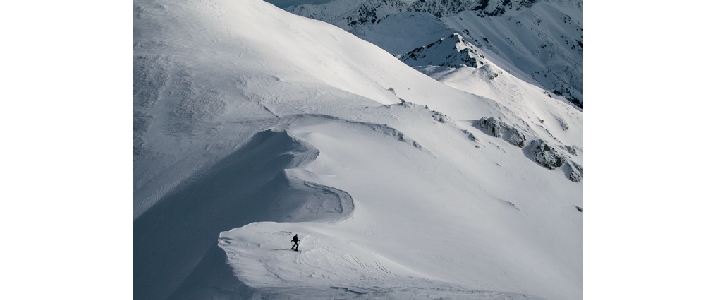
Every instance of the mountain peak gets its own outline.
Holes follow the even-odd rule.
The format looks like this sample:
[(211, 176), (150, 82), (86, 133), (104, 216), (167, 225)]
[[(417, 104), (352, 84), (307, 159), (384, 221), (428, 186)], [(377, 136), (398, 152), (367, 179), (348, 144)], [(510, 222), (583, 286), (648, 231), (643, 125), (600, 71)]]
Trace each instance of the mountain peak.
[(438, 40), (432, 43), (419, 47), (399, 56), (400, 60), (408, 65), (414, 67), (431, 65), (456, 68), (463, 67), (473, 67), (475, 68), (488, 63), (483, 54), (481, 54), (477, 47), (466, 41), (461, 34), (454, 32), (449, 36)]

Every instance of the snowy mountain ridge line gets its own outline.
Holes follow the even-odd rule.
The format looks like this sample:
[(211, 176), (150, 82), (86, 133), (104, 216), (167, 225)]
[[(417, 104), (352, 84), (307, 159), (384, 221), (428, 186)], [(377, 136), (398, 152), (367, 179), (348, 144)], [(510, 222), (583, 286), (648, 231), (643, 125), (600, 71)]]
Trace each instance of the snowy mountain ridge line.
[(411, 12), (428, 13), (439, 18), (457, 14), (464, 11), (473, 11), (485, 16), (498, 16), (513, 11), (519, 11), (523, 8), (530, 8), (537, 0), (419, 0), (415, 1), (395, 0), (336, 0), (321, 5), (303, 4), (287, 7), (287, 11), (314, 19), (320, 19), (336, 25), (346, 30), (356, 26), (379, 23), (389, 15), (404, 12)]
[[(475, 84), (459, 89), (437, 81), (404, 64), (389, 53), (332, 25), (291, 14), (259, 0), (134, 0), (134, 92), (133, 96), (134, 137), (134, 299), (279, 298), (401, 298), (433, 297), (479, 299), (529, 298), (576, 299), (582, 291), (582, 212), (582, 183), (569, 181), (563, 168), (548, 169), (527, 158), (527, 151), (471, 125), (478, 120), (501, 120), (497, 124), (532, 130), (552, 150), (577, 149), (574, 160), (582, 159), (582, 113), (508, 76), (500, 76), (478, 90)], [(288, 231), (308, 238), (297, 253), (289, 251)], [(554, 155), (540, 156), (550, 163)]]
[[(396, 55), (428, 44), (457, 31), (478, 48), (486, 49), (485, 55), (488, 59), (519, 78), (533, 84), (537, 84), (555, 95), (562, 96), (582, 108), (582, 1), (564, 0), (522, 1), (415, 1), (411, 5), (422, 5), (426, 8), (422, 10), (405, 8), (401, 1), (389, 1), (390, 5), (385, 1), (346, 1), (336, 0), (319, 6), (308, 4), (286, 8), (291, 12), (336, 25)], [(508, 13), (485, 13), (493, 10), (502, 10)], [(468, 9), (473, 5), (479, 5), (483, 10)], [(432, 9), (440, 13), (431, 15)]]
[[(452, 83), (452, 73), (460, 73), (464, 70), (453, 70), (467, 68), (473, 73), (472, 84), (480, 83), (492, 86), (496, 85), (496, 81), (514, 82), (502, 84), (516, 90), (517, 86), (526, 84), (487, 60), (485, 58), (482, 50), (465, 41), (461, 35), (456, 32), (447, 37), (415, 49), (405, 54), (398, 56), (400, 60), (430, 75), (437, 80), (442, 81), (459, 89), (464, 89), (463, 86)], [(534, 145), (538, 142), (541, 146), (547, 144), (533, 127), (538, 127), (545, 130), (541, 125), (544, 121), (535, 122), (533, 126), (520, 117), (515, 119), (522, 122), (511, 125), (507, 124), (499, 118), (490, 117), (479, 120), (474, 120), (471, 126), (481, 129), (484, 133), (501, 138), (514, 145), (523, 148), (528, 142), (533, 149), (544, 148)], [(562, 166), (566, 161), (567, 177), (573, 181), (581, 180), (582, 169), (581, 164), (570, 159), (573, 155), (564, 152), (560, 154), (553, 149), (546, 148), (549, 154), (544, 153), (544, 150), (536, 151), (526, 156), (551, 169)], [(470, 92), (496, 99), (512, 98), (510, 105), (515, 109), (511, 111), (522, 111), (516, 100), (524, 95), (483, 94), (474, 89), (465, 89)], [(548, 136), (558, 148), (571, 147), (570, 145), (564, 145), (546, 130)], [(565, 121), (560, 117), (556, 117), (563, 131), (570, 129)], [(546, 95), (534, 95), (544, 101), (553, 101), (547, 99)], [(550, 164), (545, 159), (548, 154), (552, 158)], [(531, 99), (532, 102), (539, 99)]]
[(492, 61), (517, 77), (530, 83), (535, 83), (555, 95), (562, 96), (582, 109), (583, 30), (582, 25), (582, 1), (571, 1), (549, 0), (535, 3), (532, 7), (514, 16), (483, 17), (466, 12), (443, 18), (448, 26), (463, 34), (468, 41), (485, 51), (485, 55)]

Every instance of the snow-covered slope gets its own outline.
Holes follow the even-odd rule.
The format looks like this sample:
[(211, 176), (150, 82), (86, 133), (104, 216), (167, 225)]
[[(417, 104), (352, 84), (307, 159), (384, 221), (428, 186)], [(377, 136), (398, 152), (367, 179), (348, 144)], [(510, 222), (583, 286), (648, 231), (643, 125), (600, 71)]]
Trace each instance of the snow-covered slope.
[(515, 76), (530, 83), (535, 84), (556, 95), (562, 96), (581, 107), (583, 102), (582, 57), (583, 53), (582, 0), (540, 0), (536, 1), (518, 0), (505, 1), (493, 0), (456, 0), (448, 1), (436, 0), (416, 1), (410, 4), (397, 0), (364, 0), (358, 1), (336, 0), (326, 4), (318, 5), (305, 4), (287, 8), (291, 12), (336, 25), (396, 55), (401, 54), (433, 42), (454, 32), (461, 33), (467, 41), (479, 48), (486, 49), (487, 57)]
[[(452, 33), (451, 35), (398, 56), (400, 60), (439, 81), (458, 89), (495, 100), (520, 116), (521, 120), (530, 124), (533, 129), (527, 127), (525, 132), (540, 138), (547, 138), (535, 133), (534, 129), (546, 131), (545, 125), (554, 124), (553, 129), (568, 130), (568, 124), (565, 119), (575, 119), (580, 113), (580, 109), (570, 110), (563, 109), (564, 105), (557, 103), (557, 99), (566, 103), (571, 103), (563, 97), (558, 97), (515, 76), (488, 59), (492, 54), (466, 41), (460, 33)], [(575, 122), (580, 129), (572, 132), (570, 140), (561, 140), (549, 134), (548, 138), (565, 145), (582, 144), (582, 122)], [(495, 61), (506, 63), (499, 58), (494, 57)]]
[(527, 81), (535, 83), (552, 93), (564, 97), (581, 107), (583, 106), (583, 48), (582, 1), (560, 0), (537, 1), (529, 8), (513, 15), (487, 16), (466, 11), (442, 19), (449, 27), (464, 34), (466, 38), (478, 47), (482, 48), (508, 62), (501, 67), (513, 66), (521, 72), (511, 71), (516, 76), (522, 78), (526, 76), (531, 77)]
[[(334, 26), (297, 16), (258, 0), (134, 0), (134, 295), (136, 299), (237, 298), (266, 297), (289, 298), (339, 297), (388, 298), (445, 297), (475, 299), (580, 299), (582, 286), (582, 198), (582, 182), (572, 182), (570, 162), (582, 163), (581, 112), (563, 102), (514, 107), (443, 84), (404, 64), (389, 53)], [(300, 234), (302, 253), (289, 252), (291, 232)], [(566, 129), (556, 119), (537, 120), (550, 115), (560, 116)], [(515, 140), (523, 135), (523, 146)]]

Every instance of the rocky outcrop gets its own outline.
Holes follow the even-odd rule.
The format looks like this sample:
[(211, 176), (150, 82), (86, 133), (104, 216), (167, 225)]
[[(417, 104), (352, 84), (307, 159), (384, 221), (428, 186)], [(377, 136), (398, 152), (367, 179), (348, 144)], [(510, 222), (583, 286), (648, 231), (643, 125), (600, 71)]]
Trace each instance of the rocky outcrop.
[(542, 139), (533, 140), (526, 146), (526, 136), (515, 127), (510, 125), (505, 122), (493, 117), (484, 117), (479, 120), (473, 121), (471, 125), (488, 135), (500, 138), (515, 146), (522, 148), (526, 157), (543, 167), (550, 170), (561, 169), (565, 173), (566, 178), (574, 182), (581, 182), (583, 178), (583, 166), (575, 161), (571, 158), (577, 156), (577, 146), (553, 145)]
[(531, 142), (527, 148), (530, 158), (538, 164), (548, 169), (552, 170), (561, 167), (567, 160), (555, 147), (551, 146), (545, 141), (541, 139), (539, 139)]
[(492, 136), (501, 138), (513, 145), (519, 147), (523, 148), (526, 142), (526, 138), (524, 134), (514, 127), (504, 122), (493, 117), (487, 118), (485, 117), (473, 122), (472, 126), (478, 129), (487, 134)]
[(449, 36), (438, 40), (429, 44), (419, 47), (399, 56), (400, 60), (408, 65), (413, 67), (430, 65), (455, 68), (464, 67), (471, 67), (476, 68), (484, 65), (488, 63), (483, 54), (480, 53), (477, 48), (467, 41), (458, 33), (453, 33)]
[(554, 146), (541, 139), (531, 141), (531, 143), (524, 150), (525, 155), (531, 160), (545, 168), (552, 170), (559, 168), (563, 171), (567, 179), (573, 182), (581, 182), (583, 179), (583, 166), (572, 159), (571, 156), (577, 156), (576, 150), (577, 150), (576, 146)]
[(570, 154), (574, 156), (577, 156), (577, 146), (563, 146), (560, 148), (562, 148), (568, 152)]
[(568, 179), (574, 182), (581, 182), (583, 177), (583, 167), (579, 164), (572, 161), (569, 161), (566, 165), (567, 170), (566, 171), (566, 172)]

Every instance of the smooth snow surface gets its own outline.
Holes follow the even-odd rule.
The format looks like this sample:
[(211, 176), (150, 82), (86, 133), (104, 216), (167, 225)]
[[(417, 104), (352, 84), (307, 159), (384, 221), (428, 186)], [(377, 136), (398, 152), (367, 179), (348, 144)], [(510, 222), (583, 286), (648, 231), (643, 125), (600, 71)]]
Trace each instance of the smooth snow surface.
[[(404, 64), (388, 52), (337, 27), (294, 15), (260, 0), (134, 0), (134, 298), (139, 299), (230, 299), (263, 298), (282, 299), (343, 298), (580, 299), (582, 292), (582, 212), (582, 183), (570, 180), (573, 166), (582, 164), (582, 112), (571, 105), (549, 97), (515, 77), (501, 76), (489, 83), (474, 85), (461, 80), (461, 69), (442, 83)], [(491, 117), (507, 130), (525, 138), (526, 146), (518, 147), (481, 124)], [(551, 170), (536, 162), (546, 153), (531, 148), (539, 139), (566, 163)], [(302, 239), (299, 253), (289, 250), (294, 232)]]

